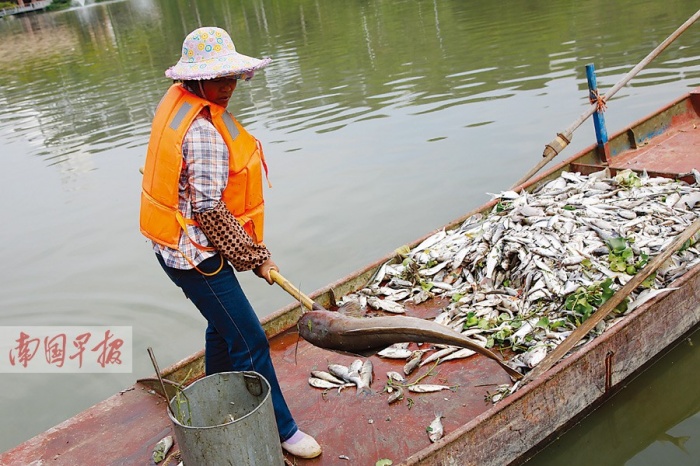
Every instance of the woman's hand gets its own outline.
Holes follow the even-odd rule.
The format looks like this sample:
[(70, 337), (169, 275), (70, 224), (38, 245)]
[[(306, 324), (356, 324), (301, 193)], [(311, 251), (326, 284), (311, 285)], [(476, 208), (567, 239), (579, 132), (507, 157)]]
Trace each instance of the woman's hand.
[(273, 284), (273, 280), (270, 276), (270, 271), (273, 270), (279, 271), (278, 267), (271, 258), (268, 259), (260, 265), (253, 269), (253, 272), (259, 277), (263, 278), (271, 285)]

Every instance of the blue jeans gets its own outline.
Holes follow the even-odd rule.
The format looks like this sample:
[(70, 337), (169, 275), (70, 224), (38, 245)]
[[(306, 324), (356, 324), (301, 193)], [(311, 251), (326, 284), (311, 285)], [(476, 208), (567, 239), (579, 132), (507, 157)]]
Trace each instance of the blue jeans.
[[(226, 262), (223, 267), (216, 275), (206, 276), (195, 269), (185, 270), (172, 268), (165, 265), (160, 254), (156, 254), (159, 262), (169, 277), (185, 294), (199, 310), (208, 322), (205, 344), (205, 369), (207, 375), (220, 372), (237, 371), (254, 371), (260, 373), (269, 382), (277, 425), (281, 441), (289, 439), (298, 429), (284, 398), (271, 360), (269, 343), (258, 318), (243, 291), (230, 264)], [(206, 273), (212, 273), (220, 267), (222, 257), (218, 254), (198, 264), (198, 268)]]

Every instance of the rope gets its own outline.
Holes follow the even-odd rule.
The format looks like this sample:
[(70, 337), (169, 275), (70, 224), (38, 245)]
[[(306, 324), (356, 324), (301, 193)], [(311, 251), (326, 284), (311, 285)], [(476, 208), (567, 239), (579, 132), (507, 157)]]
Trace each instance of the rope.
[(599, 91), (596, 89), (590, 91), (589, 96), (589, 100), (591, 104), (596, 104), (596, 112), (604, 112), (607, 108), (606, 96), (600, 96)]
[[(511, 189), (514, 189), (527, 181), (565, 148), (568, 143), (562, 147), (560, 136), (564, 135), (566, 140), (570, 141), (573, 133), (580, 125), (598, 109), (598, 98), (574, 123), (573, 123), (565, 130), (559, 133), (555, 139), (545, 146), (543, 154), (543, 159), (524, 176), (513, 185)], [(601, 98), (605, 102), (609, 101), (612, 97), (650, 62), (655, 58), (700, 17), (700, 9), (658, 46), (630, 71)]]

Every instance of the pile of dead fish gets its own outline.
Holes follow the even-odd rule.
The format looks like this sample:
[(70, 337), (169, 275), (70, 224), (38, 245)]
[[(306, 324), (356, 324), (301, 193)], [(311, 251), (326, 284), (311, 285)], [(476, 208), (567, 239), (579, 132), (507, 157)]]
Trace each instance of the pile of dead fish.
[(373, 365), (370, 359), (363, 360), (356, 359), (348, 366), (334, 363), (328, 364), (328, 371), (315, 370), (311, 371), (311, 375), (308, 380), (309, 384), (313, 387), (328, 390), (336, 388), (340, 391), (345, 388), (355, 386), (358, 395), (370, 394), (373, 375)]
[[(333, 363), (328, 364), (328, 371), (318, 370), (312, 370), (308, 382), (310, 386), (328, 391), (336, 388), (340, 393), (344, 388), (355, 387), (357, 396), (366, 396), (374, 393), (371, 388), (373, 380), (373, 365), (370, 359), (355, 359), (349, 366)], [(391, 404), (404, 399), (405, 390), (411, 393), (431, 393), (455, 388), (449, 386), (438, 384), (421, 383), (422, 379), (430, 375), (430, 371), (410, 383), (401, 373), (390, 371), (386, 374), (388, 380), (381, 391), (388, 393), (387, 403)], [(430, 442), (437, 442), (444, 434), (442, 423), (442, 414), (437, 414), (435, 418), (426, 429)]]
[[(388, 313), (405, 313), (405, 305), (416, 305), (434, 297), (449, 298), (449, 303), (434, 320), (467, 335), (487, 347), (509, 348), (515, 352), (508, 364), (524, 373), (536, 365), (598, 307), (700, 215), (700, 189), (698, 181), (692, 185), (664, 178), (654, 178), (625, 171), (611, 177), (606, 170), (588, 176), (565, 172), (531, 192), (503, 192), (496, 196), (497, 203), (489, 213), (475, 215), (453, 230), (439, 231), (411, 250), (400, 251), (401, 259), (384, 264), (367, 288), (344, 297), (341, 303), (353, 302)], [(668, 285), (700, 261), (700, 253), (691, 240), (589, 335), (589, 340), (616, 323), (632, 310), (667, 289)], [(472, 352), (457, 348), (441, 348), (438, 355), (426, 356), (428, 351), (409, 351), (406, 346), (394, 345), (379, 356), (404, 358), (414, 367), (433, 359), (443, 362), (453, 358), (470, 356)], [(516, 389), (518, 385), (502, 389), (494, 401)]]

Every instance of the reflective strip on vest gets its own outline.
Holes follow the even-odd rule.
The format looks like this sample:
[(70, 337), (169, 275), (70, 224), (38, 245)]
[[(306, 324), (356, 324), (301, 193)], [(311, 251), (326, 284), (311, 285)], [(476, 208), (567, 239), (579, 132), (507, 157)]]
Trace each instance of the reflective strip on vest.
[(231, 137), (231, 139), (235, 140), (239, 134), (239, 130), (235, 124), (231, 115), (228, 111), (225, 111), (222, 116), (225, 125)]
[(178, 110), (176, 114), (173, 118), (169, 126), (173, 130), (177, 131), (185, 117), (192, 108), (192, 104), (188, 103), (189, 102), (184, 102)]

